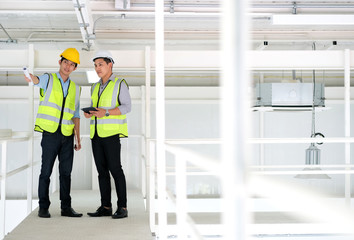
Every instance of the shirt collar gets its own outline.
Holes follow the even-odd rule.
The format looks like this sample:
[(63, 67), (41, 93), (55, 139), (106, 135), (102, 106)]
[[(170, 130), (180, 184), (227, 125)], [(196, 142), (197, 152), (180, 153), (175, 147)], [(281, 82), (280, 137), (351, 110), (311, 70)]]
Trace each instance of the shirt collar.
[(67, 78), (69, 79), (65, 82), (63, 80), (59, 72), (56, 73), (56, 74), (58, 78), (62, 83), (68, 83), (70, 81), (70, 77)]
[(114, 81), (114, 77), (113, 72), (112, 74), (108, 80), (105, 84), (103, 84), (101, 77), (99, 81), (100, 85), (106, 85), (107, 85), (109, 81)]

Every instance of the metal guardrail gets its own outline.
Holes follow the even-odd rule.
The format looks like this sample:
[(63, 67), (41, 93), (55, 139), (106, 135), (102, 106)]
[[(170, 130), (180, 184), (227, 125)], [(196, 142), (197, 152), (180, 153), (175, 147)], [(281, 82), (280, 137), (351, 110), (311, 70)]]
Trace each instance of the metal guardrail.
[[(149, 147), (149, 155), (147, 161), (145, 162), (148, 176), (148, 203), (150, 214), (150, 228), (153, 233), (159, 236), (159, 229), (164, 228), (169, 235), (176, 235), (183, 239), (189, 236), (193, 239), (203, 239), (204, 226), (196, 224), (192, 219), (188, 213), (187, 206), (186, 181), (187, 175), (193, 175), (193, 172), (188, 172), (187, 162), (204, 171), (218, 177), (222, 175), (220, 163), (214, 159), (205, 157), (183, 148), (174, 145), (183, 144), (183, 141), (171, 139), (164, 141), (175, 144), (169, 144), (165, 143), (165, 151), (171, 153), (175, 156), (175, 171), (171, 173), (166, 171), (162, 174), (158, 172), (162, 170), (156, 166), (156, 144), (154, 139), (147, 139), (147, 143)], [(300, 203), (305, 205), (299, 208), (307, 211), (301, 216), (310, 219), (323, 219), (328, 220), (328, 222), (323, 224), (309, 223), (285, 226), (284, 231), (290, 230), (297, 231), (304, 226), (304, 234), (310, 234), (313, 232), (320, 234), (345, 234), (350, 236), (354, 235), (354, 231), (351, 227), (354, 223), (352, 214), (345, 205), (337, 208), (333, 211), (333, 204), (324, 196), (319, 196), (302, 188), (295, 188), (288, 186), (283, 182), (276, 182), (269, 179), (266, 175), (293, 174), (322, 174), (326, 173), (331, 174), (354, 174), (354, 165), (344, 165), (318, 165), (322, 170), (294, 171), (293, 168), (305, 168), (309, 165), (300, 165), (250, 166), (249, 179), (250, 184), (247, 186), (253, 194), (267, 198), (276, 196), (275, 202), (281, 206), (290, 203)], [(156, 220), (156, 213), (161, 216), (167, 217), (168, 212), (166, 208), (161, 208), (161, 201), (172, 202), (176, 208), (176, 217), (177, 221), (176, 225), (166, 224), (162, 224)], [(167, 197), (164, 199), (159, 198), (161, 189), (157, 188), (155, 184), (159, 184), (161, 180), (159, 177), (166, 177), (170, 174), (176, 176), (176, 192), (175, 197), (167, 187), (162, 195)], [(251, 223), (252, 227), (252, 234), (272, 234), (270, 229), (261, 224)], [(222, 224), (216, 224), (208, 225), (209, 231), (215, 230), (215, 235), (220, 234), (224, 226)], [(193, 142), (193, 144), (198, 144), (212, 141), (202, 141), (189, 139), (185, 142)], [(331, 218), (323, 218), (327, 212)], [(323, 170), (326, 169), (340, 169), (338, 170)], [(280, 188), (280, 192), (273, 191)], [(224, 200), (220, 197), (220, 201)], [(223, 211), (219, 212), (223, 215)]]
[[(16, 174), (29, 169), (31, 170), (35, 165), (39, 163), (32, 160), (29, 163), (8, 172), (7, 171), (7, 144), (13, 142), (19, 142), (30, 141), (32, 138), (28, 132), (12, 132), (12, 136), (0, 138), (1, 152), (1, 173), (0, 177), (1, 187), (0, 198), (1, 196), (0, 203), (0, 239), (3, 239), (5, 235), (5, 228), (6, 206), (6, 187), (7, 187), (6, 183), (6, 179)], [(27, 203), (28, 201), (27, 207), (31, 209), (26, 210), (29, 214), (32, 210), (32, 194), (27, 194)], [(27, 186), (27, 191), (32, 193), (32, 180)], [(31, 176), (32, 179), (32, 173)]]

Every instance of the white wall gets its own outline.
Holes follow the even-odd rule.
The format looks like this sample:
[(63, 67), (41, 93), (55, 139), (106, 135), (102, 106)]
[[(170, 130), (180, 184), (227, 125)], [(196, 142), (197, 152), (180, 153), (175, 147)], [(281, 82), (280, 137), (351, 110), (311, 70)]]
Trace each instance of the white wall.
[[(166, 89), (166, 138), (171, 139), (214, 138), (220, 138), (219, 103), (219, 88), (215, 87), (171, 87)], [(126, 175), (128, 188), (141, 188), (141, 140), (139, 136), (142, 134), (142, 114), (141, 87), (129, 87), (132, 98), (132, 112), (127, 115), (130, 137), (122, 140), (122, 164)], [(0, 87), (0, 109), (2, 117), (0, 119), (0, 129), (11, 129), (15, 131), (33, 131), (33, 126), (29, 127), (28, 120), (28, 87), (12, 86), (10, 87)], [(91, 155), (91, 143), (88, 137), (89, 133), (89, 120), (82, 115), (81, 122), (82, 150), (75, 152), (74, 163), (72, 174), (72, 189), (86, 189), (97, 188), (97, 173)], [(191, 177), (188, 194), (213, 193), (220, 193), (218, 180), (210, 177)], [(12, 170), (27, 163), (27, 142), (8, 144), (8, 162), (7, 169)], [(26, 173), (22, 172), (8, 179), (9, 186), (7, 191), (9, 198), (26, 198)], [(209, 146), (199, 145), (195, 146), (183, 146), (192, 150), (208, 156), (219, 158), (220, 154), (219, 145)], [(36, 139), (34, 143), (34, 161), (41, 161), (40, 134), (35, 133)], [(81, 98), (81, 107), (90, 105), (89, 87), (83, 87)], [(33, 192), (36, 197), (40, 164), (34, 168), (34, 183)], [(155, 138), (155, 108), (153, 99), (152, 106), (151, 124), (152, 130), (152, 138)], [(34, 87), (35, 99), (35, 113), (38, 108), (38, 89)], [(154, 99), (154, 88), (151, 93)], [(174, 180), (170, 179), (171, 185)], [(55, 184), (58, 185), (58, 179)], [(52, 179), (52, 183), (56, 180)]]
[[(220, 138), (220, 96), (218, 87), (167, 87), (166, 92), (166, 139)], [(138, 136), (142, 133), (141, 87), (130, 87), (133, 101), (132, 111), (128, 116), (130, 138), (122, 140), (122, 163), (127, 179), (128, 187), (141, 188), (141, 140)], [(28, 103), (26, 99), (28, 92), (27, 87), (0, 87), (0, 110), (1, 114), (0, 123), (0, 128), (10, 128), (14, 131), (28, 131), (29, 127), (27, 122), (28, 110)], [(264, 115), (265, 137), (309, 137), (311, 130), (311, 112), (266, 112)], [(343, 101), (326, 89), (326, 106), (328, 110), (316, 113), (316, 131), (322, 133), (327, 137), (344, 137), (344, 110)], [(72, 189), (86, 189), (97, 188), (97, 175), (91, 156), (91, 146), (89, 138), (83, 138), (83, 149), (75, 154), (74, 167), (72, 174)], [(264, 161), (266, 165), (300, 165), (305, 163), (305, 150), (310, 144), (264, 144)], [(277, 177), (283, 180), (296, 181), (324, 192), (333, 196), (344, 196), (344, 177), (340, 175), (331, 175), (331, 180), (299, 180), (287, 175)], [(187, 193), (192, 195), (207, 194), (220, 194), (219, 179), (208, 176), (188, 177)], [(326, 143), (317, 147), (322, 151), (321, 164), (344, 164), (344, 144), (338, 143)], [(14, 169), (26, 163), (27, 159), (27, 143), (11, 143), (8, 147), (8, 170)], [(9, 197), (26, 197), (25, 173), (21, 173), (8, 179), (9, 186), (7, 191)], [(182, 145), (182, 146), (200, 154), (220, 160), (220, 145), (215, 145)], [(254, 137), (259, 137), (259, 112), (252, 112)], [(252, 148), (252, 157), (250, 164), (259, 164), (260, 151), (259, 145), (255, 144)], [(89, 87), (84, 87), (82, 92), (81, 101), (82, 106), (89, 106)], [(89, 130), (88, 120), (82, 117), (81, 124), (81, 135), (89, 135)], [(155, 114), (154, 101), (152, 101), (151, 137), (155, 138)], [(40, 138), (35, 141), (35, 162), (41, 159)], [(34, 172), (34, 187), (33, 191), (36, 197), (37, 191), (38, 177), (40, 165), (36, 165)], [(173, 177), (169, 177), (168, 182), (169, 188), (173, 190), (175, 183)], [(174, 164), (174, 159), (167, 154), (168, 164), (171, 168)], [(352, 104), (350, 112), (354, 113), (354, 105)], [(39, 103), (36, 99), (35, 112)], [(154, 89), (152, 89), (152, 97), (154, 100)], [(354, 184), (352, 179), (352, 193)]]
[[(310, 110), (305, 112), (264, 112), (264, 138), (307, 138), (311, 136), (311, 128), (312, 114)], [(305, 165), (305, 150), (311, 145), (307, 143), (283, 143), (279, 144), (264, 144), (264, 165)], [(331, 138), (344, 137), (344, 104), (340, 101), (333, 101), (329, 100), (325, 102), (327, 110), (316, 112), (316, 131), (324, 134), (326, 138)], [(294, 178), (294, 175), (274, 175), (282, 181), (285, 180), (302, 184), (307, 187), (313, 187), (314, 190), (322, 192), (331, 196), (344, 197), (344, 176), (332, 174), (330, 180), (324, 179), (319, 179), (306, 180)], [(321, 164), (326, 165), (334, 165), (345, 164), (345, 143), (325, 143), (321, 145), (316, 145), (321, 151)], [(255, 144), (252, 148), (253, 159), (252, 164), (260, 164), (260, 144)], [(259, 137), (260, 112), (253, 112), (254, 126), (254, 137)], [(354, 180), (352, 176), (351, 183), (351, 193), (354, 189)], [(351, 104), (352, 120), (353, 118), (354, 104)], [(354, 129), (351, 127), (351, 135), (354, 135)], [(353, 150), (351, 151), (351, 160), (354, 156)], [(302, 169), (293, 169), (297, 171)]]

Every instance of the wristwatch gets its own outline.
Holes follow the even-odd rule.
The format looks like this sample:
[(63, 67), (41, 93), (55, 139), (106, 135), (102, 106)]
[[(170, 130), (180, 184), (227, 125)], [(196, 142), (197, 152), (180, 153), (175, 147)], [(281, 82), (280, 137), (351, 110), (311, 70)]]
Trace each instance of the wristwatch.
[(105, 116), (108, 117), (110, 115), (108, 109), (106, 109), (106, 111)]

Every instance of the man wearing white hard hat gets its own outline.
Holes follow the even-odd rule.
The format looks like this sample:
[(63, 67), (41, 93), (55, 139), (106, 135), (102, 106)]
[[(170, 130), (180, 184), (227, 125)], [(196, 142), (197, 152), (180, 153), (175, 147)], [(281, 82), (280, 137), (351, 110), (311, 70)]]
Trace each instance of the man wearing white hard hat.
[[(95, 70), (100, 79), (97, 83), (93, 84), (91, 88), (91, 102), (96, 111), (89, 111), (89, 113), (84, 113), (86, 118), (90, 118), (90, 137), (92, 141), (92, 148), (95, 162), (98, 173), (98, 177), (101, 200), (101, 204), (95, 212), (87, 213), (92, 217), (111, 216), (115, 219), (124, 218), (128, 216), (127, 205), (126, 180), (121, 164), (121, 149), (120, 138), (124, 138), (128, 137), (128, 129), (126, 116), (131, 110), (131, 99), (127, 82), (123, 79), (118, 78), (114, 76), (112, 71), (114, 60), (110, 52), (103, 50), (97, 51), (93, 59)], [(118, 201), (117, 202), (117, 209), (112, 216), (111, 190), (110, 173), (114, 179)]]
[[(73, 217), (81, 217), (83, 214), (75, 212), (71, 205), (71, 198), (70, 194), (71, 182), (71, 173), (73, 165), (74, 150), (81, 150), (80, 135), (80, 117), (79, 112), (80, 106), (79, 104), (81, 88), (69, 79), (70, 74), (76, 69), (78, 64), (80, 64), (79, 53), (75, 48), (68, 48), (60, 54), (59, 69), (58, 73), (46, 74), (39, 76), (35, 76), (31, 74), (24, 79), (28, 82), (32, 82), (40, 88), (40, 101), (34, 130), (42, 133), (42, 139), (41, 143), (42, 151), (42, 162), (38, 188), (39, 206), (38, 216), (44, 218), (50, 218), (49, 208), (50, 204), (49, 193), (50, 178), (56, 157), (58, 157), (59, 162), (61, 213), (62, 216)], [(74, 134), (77, 140), (74, 146)]]

